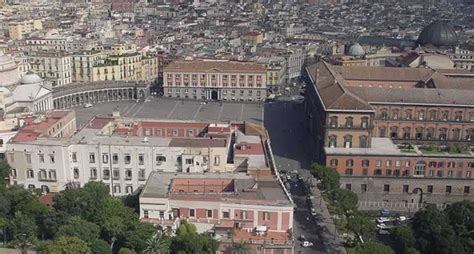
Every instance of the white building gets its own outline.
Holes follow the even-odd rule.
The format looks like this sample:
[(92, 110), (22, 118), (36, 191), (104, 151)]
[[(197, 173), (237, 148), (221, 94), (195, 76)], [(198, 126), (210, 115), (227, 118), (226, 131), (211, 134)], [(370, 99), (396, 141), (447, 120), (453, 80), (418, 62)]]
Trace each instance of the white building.
[(53, 87), (60, 86), (68, 84), (72, 82), (72, 58), (70, 54), (59, 52), (46, 52), (30, 52), (28, 56), (28, 61), (30, 65), (31, 70), (41, 76), (49, 87)]

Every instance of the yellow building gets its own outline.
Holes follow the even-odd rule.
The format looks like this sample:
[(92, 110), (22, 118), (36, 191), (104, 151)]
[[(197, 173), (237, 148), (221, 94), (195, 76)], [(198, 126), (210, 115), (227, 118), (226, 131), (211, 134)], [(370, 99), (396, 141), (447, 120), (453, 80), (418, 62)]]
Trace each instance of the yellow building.
[(247, 44), (251, 46), (256, 46), (262, 43), (263, 41), (263, 34), (259, 32), (249, 32), (245, 34), (244, 34), (241, 39), (242, 40), (242, 44)]
[(43, 30), (42, 21), (40, 20), (27, 20), (23, 21), (18, 21), (10, 22), (9, 25), (9, 34), (10, 38), (15, 40), (19, 40), (23, 39), (24, 35), (25, 35), (34, 31), (38, 31)]

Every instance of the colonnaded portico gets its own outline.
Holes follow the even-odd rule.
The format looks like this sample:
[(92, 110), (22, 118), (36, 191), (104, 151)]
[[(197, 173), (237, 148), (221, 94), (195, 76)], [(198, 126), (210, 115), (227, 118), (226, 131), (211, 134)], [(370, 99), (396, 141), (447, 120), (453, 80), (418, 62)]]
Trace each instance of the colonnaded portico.
[(80, 83), (75, 83), (68, 85), (53, 88), (53, 103), (55, 109), (62, 109), (69, 108), (89, 103), (93, 103), (113, 101), (138, 100), (143, 100), (149, 96), (149, 92), (150, 84), (147, 82), (134, 81), (136, 82), (126, 81), (101, 81), (103, 82)]

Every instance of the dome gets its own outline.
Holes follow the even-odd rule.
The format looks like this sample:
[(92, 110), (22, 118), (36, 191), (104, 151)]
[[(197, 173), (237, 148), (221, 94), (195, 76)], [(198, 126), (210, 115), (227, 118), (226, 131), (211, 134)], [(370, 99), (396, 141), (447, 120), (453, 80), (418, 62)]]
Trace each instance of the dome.
[(361, 56), (365, 55), (365, 51), (359, 43), (353, 43), (355, 44), (351, 45), (348, 51), (348, 55), (353, 56)]
[(14, 85), (18, 83), (20, 78), (20, 73), (16, 64), (11, 57), (7, 56), (1, 51), (0, 52), (0, 85), (4, 87)]
[(38, 76), (38, 75), (31, 72), (28, 72), (27, 74), (23, 76), (21, 80), (21, 84), (36, 84), (41, 83), (43, 82), (42, 78)]
[(430, 44), (434, 46), (440, 47), (445, 46), (454, 46), (458, 45), (458, 42), (456, 34), (452, 27), (448, 24), (441, 21), (437, 21), (430, 24), (423, 29), (418, 38), (417, 43), (421, 45), (426, 45)]

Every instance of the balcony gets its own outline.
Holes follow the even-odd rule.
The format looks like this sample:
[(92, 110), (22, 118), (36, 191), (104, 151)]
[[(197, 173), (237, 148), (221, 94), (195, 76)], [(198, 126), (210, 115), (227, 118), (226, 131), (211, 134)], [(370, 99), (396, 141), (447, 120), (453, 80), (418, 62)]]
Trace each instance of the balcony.
[(374, 128), (374, 125), (365, 125), (364, 127), (360, 125), (356, 125), (348, 126), (344, 124), (337, 125), (331, 124), (326, 124), (325, 128), (329, 130), (354, 130), (358, 131), (365, 130), (370, 130)]

